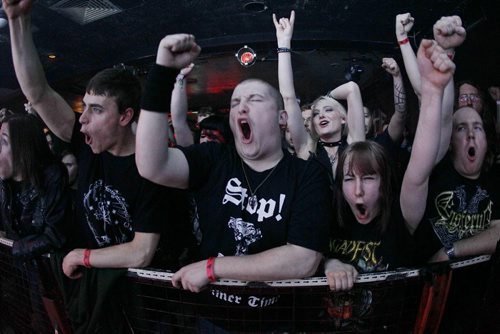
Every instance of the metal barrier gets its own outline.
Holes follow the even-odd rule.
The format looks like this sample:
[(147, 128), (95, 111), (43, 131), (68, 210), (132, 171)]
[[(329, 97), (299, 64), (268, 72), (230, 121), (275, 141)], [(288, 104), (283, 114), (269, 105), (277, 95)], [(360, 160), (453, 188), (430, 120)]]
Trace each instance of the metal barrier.
[[(462, 332), (500, 332), (500, 309), (499, 260), (496, 254), (491, 260), (489, 256), (481, 256), (449, 264), (443, 263), (422, 268), (360, 275), (352, 291), (340, 293), (329, 291), (325, 276), (299, 280), (268, 281), (259, 283), (230, 280), (220, 280), (201, 293), (196, 294), (174, 288), (171, 284), (172, 272), (153, 269), (129, 269), (123, 281), (126, 293), (122, 307), (128, 330), (132, 333), (244, 332), (249, 333), (271, 332), (276, 333), (323, 333), (340, 332), (345, 333), (384, 332), (405, 333), (454, 332), (458, 329)], [(15, 333), (52, 332), (56, 329), (60, 333), (72, 332), (65, 318), (61, 297), (47, 281), (47, 258), (32, 266), (15, 264), (11, 256), (11, 241), (0, 238), (0, 265), (1, 309), (0, 318), (2, 329), (12, 329)], [(463, 299), (466, 290), (468, 300)], [(45, 282), (36, 282), (36, 277)]]

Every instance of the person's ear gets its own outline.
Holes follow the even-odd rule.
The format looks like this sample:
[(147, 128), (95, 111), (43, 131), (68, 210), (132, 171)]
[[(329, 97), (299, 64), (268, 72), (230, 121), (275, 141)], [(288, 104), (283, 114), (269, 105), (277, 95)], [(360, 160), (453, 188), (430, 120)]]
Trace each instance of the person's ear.
[(127, 126), (133, 120), (135, 113), (134, 109), (130, 107), (129, 107), (122, 113), (120, 113), (120, 117), (119, 119), (120, 125), (125, 126)]
[(288, 115), (286, 111), (284, 110), (280, 110), (279, 113), (279, 121), (280, 127), (284, 127), (283, 128), (286, 126), (288, 118)]

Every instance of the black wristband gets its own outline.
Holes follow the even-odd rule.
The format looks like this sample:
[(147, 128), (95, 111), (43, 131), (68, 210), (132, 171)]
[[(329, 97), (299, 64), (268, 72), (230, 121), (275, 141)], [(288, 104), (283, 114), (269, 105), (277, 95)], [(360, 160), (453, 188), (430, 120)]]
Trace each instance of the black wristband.
[(291, 52), (291, 49), (290, 48), (282, 47), (278, 47), (277, 49), (277, 53), (290, 52)]
[(165, 113), (170, 110), (170, 106), (171, 96), (175, 81), (179, 70), (165, 67), (157, 64), (153, 64), (148, 74), (147, 78), (141, 99), (141, 109), (156, 112)]

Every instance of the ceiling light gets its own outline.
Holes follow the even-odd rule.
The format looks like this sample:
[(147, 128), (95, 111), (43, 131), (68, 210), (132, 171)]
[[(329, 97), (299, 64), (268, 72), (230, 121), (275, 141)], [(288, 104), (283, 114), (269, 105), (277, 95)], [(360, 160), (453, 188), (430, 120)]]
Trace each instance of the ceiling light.
[(239, 49), (235, 55), (238, 61), (242, 66), (247, 67), (251, 66), (255, 63), (256, 59), (256, 55), (255, 51), (246, 45), (245, 46)]
[(243, 5), (243, 8), (248, 11), (254, 13), (260, 13), (265, 11), (269, 8), (268, 7), (265, 2), (259, 1), (251, 1)]

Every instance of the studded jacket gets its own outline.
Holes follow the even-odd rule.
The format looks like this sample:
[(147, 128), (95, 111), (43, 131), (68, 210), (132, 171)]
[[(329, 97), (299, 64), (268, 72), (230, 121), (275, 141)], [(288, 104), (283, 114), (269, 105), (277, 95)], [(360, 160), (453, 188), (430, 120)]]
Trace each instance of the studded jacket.
[[(14, 257), (23, 260), (27, 260), (55, 249), (60, 249), (65, 243), (65, 235), (71, 221), (71, 200), (67, 183), (67, 174), (62, 165), (54, 164), (45, 168), (44, 173), (43, 192), (38, 191), (33, 185), (26, 186), (20, 193), (13, 193), (8, 181), (0, 181), (0, 226), (6, 233), (7, 238), (14, 240), (12, 252)], [(13, 210), (14, 197), (18, 199), (19, 210)], [(20, 213), (17, 217), (14, 211)]]

